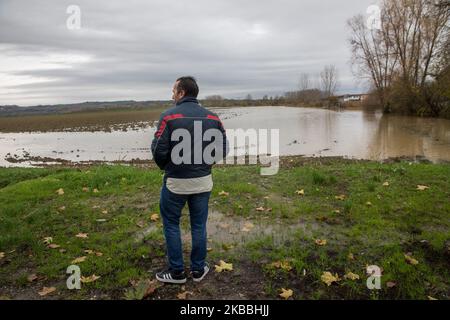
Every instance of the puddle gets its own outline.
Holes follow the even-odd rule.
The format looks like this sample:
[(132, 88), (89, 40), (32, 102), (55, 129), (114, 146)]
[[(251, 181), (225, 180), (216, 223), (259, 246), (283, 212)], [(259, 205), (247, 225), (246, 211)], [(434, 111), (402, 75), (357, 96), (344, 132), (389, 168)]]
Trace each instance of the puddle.
[[(301, 222), (295, 223), (280, 220), (276, 218), (265, 216), (257, 218), (245, 218), (237, 216), (231, 216), (223, 214), (217, 211), (210, 210), (207, 224), (208, 240), (208, 247), (223, 248), (224, 245), (230, 249), (243, 243), (260, 238), (271, 237), (274, 245), (279, 245), (292, 238), (293, 233), (299, 231), (306, 236), (311, 237), (315, 231), (322, 230), (318, 224)], [(181, 233), (183, 244), (191, 243), (190, 226), (187, 212), (183, 212), (181, 227)], [(154, 224), (144, 230), (139, 232), (135, 237), (135, 242), (141, 242), (149, 235), (159, 229)]]

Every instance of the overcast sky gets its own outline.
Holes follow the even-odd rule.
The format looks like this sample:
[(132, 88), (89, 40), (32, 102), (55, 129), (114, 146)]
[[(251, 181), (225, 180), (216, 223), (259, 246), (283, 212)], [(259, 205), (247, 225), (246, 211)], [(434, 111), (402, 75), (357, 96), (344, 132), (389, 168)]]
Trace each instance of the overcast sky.
[[(200, 97), (217, 94), (230, 98), (241, 98), (250, 93), (255, 97), (279, 94), (296, 88), (301, 72), (307, 72), (314, 76), (327, 64), (336, 64), (340, 74), (339, 92), (360, 92), (366, 89), (363, 83), (352, 76), (346, 20), (356, 14), (365, 14), (368, 6), (376, 2), (368, 0), (189, 0), (115, 0), (90, 1), (38, 0), (0, 0), (0, 105), (9, 104), (27, 105), (68, 103), (90, 101), (137, 100), (171, 99), (172, 84), (178, 76), (190, 74), (197, 77), (200, 87)], [(81, 29), (71, 29), (66, 26), (70, 14), (66, 13), (68, 5), (78, 5), (81, 10)]]

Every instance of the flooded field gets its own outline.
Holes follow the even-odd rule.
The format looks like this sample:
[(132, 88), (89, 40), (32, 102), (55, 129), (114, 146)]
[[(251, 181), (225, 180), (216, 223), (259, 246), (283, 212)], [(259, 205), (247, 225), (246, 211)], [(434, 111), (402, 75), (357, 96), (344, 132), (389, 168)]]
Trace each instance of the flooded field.
[[(350, 111), (337, 111), (321, 109), (286, 107), (238, 107), (213, 110), (218, 113), (227, 129), (280, 129), (280, 155), (302, 155), (310, 157), (327, 156), (340, 156), (359, 159), (380, 160), (396, 157), (403, 157), (425, 159), (435, 162), (450, 161), (450, 120), (391, 115), (384, 115), (378, 112)], [(0, 133), (0, 166), (24, 166), (37, 165), (43, 162), (49, 164), (65, 161), (81, 162), (102, 161), (106, 162), (140, 160), (145, 161), (151, 159), (150, 145), (155, 131), (155, 118), (127, 123), (123, 128), (106, 131), (12, 132)]]

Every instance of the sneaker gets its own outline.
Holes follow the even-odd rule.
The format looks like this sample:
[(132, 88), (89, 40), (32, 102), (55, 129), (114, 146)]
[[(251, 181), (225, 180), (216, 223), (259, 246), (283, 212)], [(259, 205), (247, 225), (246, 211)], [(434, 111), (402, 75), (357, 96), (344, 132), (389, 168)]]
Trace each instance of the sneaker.
[(178, 272), (168, 269), (167, 269), (156, 274), (156, 279), (161, 282), (168, 283), (181, 284), (186, 283), (187, 279), (184, 271), (180, 271)]
[(202, 281), (205, 276), (207, 275), (210, 270), (209, 264), (205, 262), (204, 270), (202, 271), (191, 271), (191, 274), (194, 282), (198, 282)]

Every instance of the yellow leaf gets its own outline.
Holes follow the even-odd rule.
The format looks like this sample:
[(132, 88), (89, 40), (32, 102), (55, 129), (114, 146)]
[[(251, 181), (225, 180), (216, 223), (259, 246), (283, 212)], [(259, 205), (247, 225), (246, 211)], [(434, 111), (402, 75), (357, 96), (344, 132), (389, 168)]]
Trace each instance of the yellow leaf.
[(83, 257), (79, 257), (71, 261), (73, 262), (70, 263), (74, 264), (77, 264), (85, 261), (87, 257), (85, 256), (81, 256)]
[(86, 277), (82, 276), (80, 280), (81, 280), (82, 283), (90, 283), (95, 281), (101, 277), (99, 276), (97, 276), (94, 274), (88, 277)]
[(384, 186), (386, 187), (390, 185), (388, 181), (387, 181), (383, 183), (383, 187)]
[(97, 193), (100, 191), (96, 188), (94, 188), (93, 191), (93, 193)]
[(279, 296), (285, 299), (289, 299), (293, 294), (293, 290), (289, 289), (285, 290), (287, 289), (281, 288), (281, 294), (280, 292)]
[(421, 185), (417, 185), (417, 190), (421, 191), (425, 191), (426, 190), (430, 188), (427, 186)]
[(226, 263), (225, 261), (221, 260), (220, 259), (219, 265), (215, 265), (215, 271), (217, 272), (228, 271), (232, 271), (233, 269), (233, 265), (230, 263)]
[(108, 212), (108, 210), (102, 210), (102, 214), (107, 214)]
[(51, 293), (57, 290), (56, 289), (55, 287), (45, 287), (39, 292), (37, 293), (41, 296), (46, 296), (46, 295)]
[(352, 280), (356, 280), (360, 279), (359, 275), (351, 272), (348, 272), (345, 276), (344, 274), (344, 278), (347, 279)]
[(368, 206), (372, 206), (372, 204), (369, 200), (368, 202), (366, 202), (367, 207)]
[(155, 213), (156, 214), (152, 214), (150, 218), (151, 220), (156, 222), (159, 218), (159, 215)]
[(336, 209), (338, 210), (333, 210), (333, 213), (339, 214), (340, 212), (340, 210)]
[(407, 254), (404, 255), (407, 262), (412, 265), (417, 265), (419, 263), (418, 260), (414, 259), (411, 255)]
[(246, 222), (244, 225), (244, 226), (241, 231), (246, 232), (252, 231), (251, 230), (252, 228), (253, 230), (254, 226), (251, 222)]
[(327, 240), (323, 239), (316, 239), (315, 242), (317, 245), (322, 246), (326, 245), (327, 244)]
[(298, 195), (303, 195), (301, 196), (305, 195), (305, 193), (304, 189), (300, 189), (302, 190), (297, 190), (296, 193)]
[(63, 188), (58, 189), (56, 192), (58, 195), (64, 195), (64, 191)]
[(334, 275), (329, 272), (324, 272), (322, 276), (321, 275), (321, 280), (329, 286), (334, 282), (336, 282), (340, 281), (340, 280), (337, 273)]
[(229, 196), (229, 192), (226, 192), (222, 190), (223, 191), (219, 192), (219, 196)]
[(276, 261), (271, 264), (271, 265), (276, 268), (282, 269), (288, 271), (288, 272), (292, 270), (292, 266), (290, 265), (289, 261)]
[(75, 237), (80, 238), (88, 238), (88, 234), (86, 233), (80, 233), (76, 235), (75, 236)]
[(53, 238), (51, 237), (44, 237), (43, 242), (43, 243), (47, 245), (53, 242)]
[(346, 196), (342, 194), (343, 195), (335, 196), (336, 201), (337, 200), (341, 200), (341, 201), (345, 200), (345, 198)]
[(177, 298), (181, 300), (186, 300), (188, 294), (191, 294), (192, 296), (193, 292), (189, 291), (185, 291), (177, 294)]

